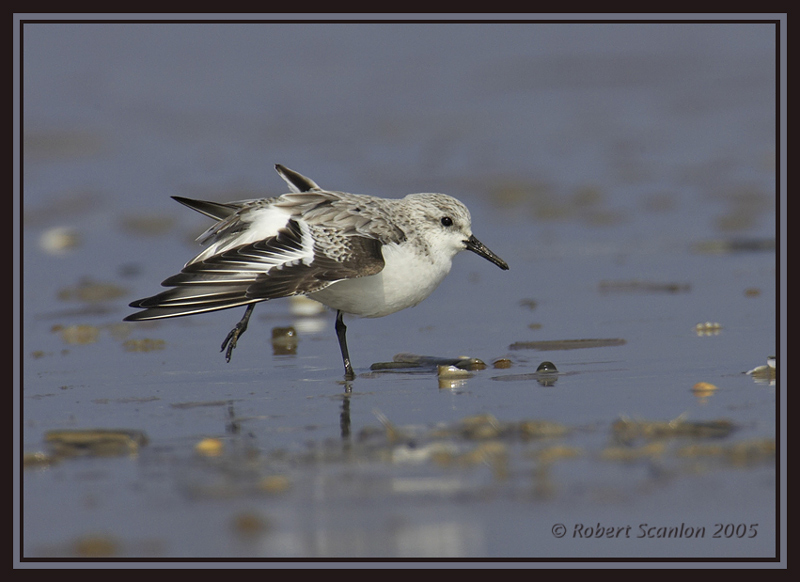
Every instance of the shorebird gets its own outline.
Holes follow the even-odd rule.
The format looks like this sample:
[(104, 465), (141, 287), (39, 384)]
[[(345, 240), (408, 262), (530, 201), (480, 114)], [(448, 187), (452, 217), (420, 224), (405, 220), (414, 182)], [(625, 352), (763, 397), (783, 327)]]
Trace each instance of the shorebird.
[(324, 190), (312, 180), (279, 164), (275, 168), (292, 191), (276, 197), (227, 203), (209, 202), (174, 196), (175, 201), (218, 221), (197, 239), (209, 246), (183, 266), (181, 272), (163, 281), (162, 285), (171, 288), (151, 297), (132, 302), (129, 306), (143, 310), (125, 317), (126, 321), (154, 320), (246, 306), (243, 317), (226, 336), (221, 348), (228, 362), (249, 321), (256, 303), (277, 298), (303, 294), (337, 311), (335, 326), (347, 380), (355, 378), (347, 345), (343, 314), (365, 317), (381, 317), (418, 304), (438, 286), (451, 269), (453, 257), (462, 250), (470, 250), (506, 271), (510, 267), (472, 234), (470, 213), (466, 206), (451, 196), (435, 193), (410, 194), (399, 200)]

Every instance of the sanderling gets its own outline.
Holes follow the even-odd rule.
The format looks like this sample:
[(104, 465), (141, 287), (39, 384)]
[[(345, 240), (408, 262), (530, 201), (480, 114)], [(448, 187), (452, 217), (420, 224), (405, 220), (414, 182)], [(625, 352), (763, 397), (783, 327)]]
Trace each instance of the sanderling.
[(221, 344), (228, 363), (239, 338), (245, 331), (256, 302), (302, 294), (336, 310), (336, 329), (347, 380), (355, 377), (348, 352), (343, 314), (365, 317), (381, 317), (418, 304), (436, 288), (451, 269), (453, 256), (466, 248), (506, 270), (510, 267), (472, 234), (469, 209), (453, 197), (436, 193), (411, 194), (399, 200), (323, 190), (312, 180), (278, 164), (275, 168), (292, 192), (276, 197), (227, 203), (220, 203), (173, 197), (176, 201), (218, 221), (197, 239), (210, 245), (184, 266), (180, 273), (163, 281), (163, 286), (172, 288), (149, 298), (134, 301), (129, 306), (144, 309), (125, 318), (128, 322), (176, 317), (247, 305), (244, 315)]

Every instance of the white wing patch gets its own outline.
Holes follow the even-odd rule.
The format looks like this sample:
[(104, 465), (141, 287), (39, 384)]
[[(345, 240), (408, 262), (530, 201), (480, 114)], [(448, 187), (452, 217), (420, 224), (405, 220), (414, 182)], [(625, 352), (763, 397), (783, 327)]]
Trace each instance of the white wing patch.
[[(241, 211), (222, 221), (207, 231), (199, 237), (200, 241), (215, 239), (213, 243), (197, 256), (187, 263), (187, 266), (196, 262), (200, 262), (234, 248), (275, 237), (280, 229), (286, 227), (291, 216), (286, 210), (272, 206), (268, 206), (261, 208)], [(240, 231), (228, 237), (229, 229)]]

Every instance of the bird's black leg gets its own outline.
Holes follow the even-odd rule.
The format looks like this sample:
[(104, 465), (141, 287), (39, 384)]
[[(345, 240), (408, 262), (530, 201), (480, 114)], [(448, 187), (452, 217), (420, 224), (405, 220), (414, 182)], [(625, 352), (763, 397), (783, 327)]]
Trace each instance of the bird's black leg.
[(343, 321), (343, 313), (339, 310), (337, 310), (337, 314), (335, 328), (341, 351), (345, 370), (345, 380), (353, 380), (355, 376), (350, 360), (346, 340), (346, 327)]
[(235, 348), (239, 337), (246, 331), (250, 317), (254, 309), (255, 305), (254, 303), (247, 306), (244, 316), (228, 334), (222, 344), (221, 351), (225, 351), (227, 345), (226, 358), (226, 362), (230, 362), (233, 348)]

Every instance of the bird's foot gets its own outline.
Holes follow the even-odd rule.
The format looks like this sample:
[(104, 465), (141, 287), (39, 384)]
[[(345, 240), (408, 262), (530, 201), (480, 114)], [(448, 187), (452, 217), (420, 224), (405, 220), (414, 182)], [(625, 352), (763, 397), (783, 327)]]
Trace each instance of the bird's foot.
[(244, 332), (247, 328), (247, 324), (245, 321), (243, 326), (240, 321), (227, 335), (221, 346), (221, 351), (226, 351), (226, 362), (229, 363), (231, 359), (233, 349), (236, 347), (238, 339)]

